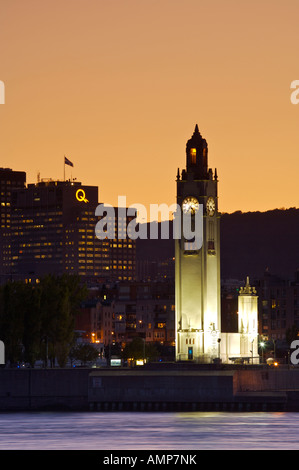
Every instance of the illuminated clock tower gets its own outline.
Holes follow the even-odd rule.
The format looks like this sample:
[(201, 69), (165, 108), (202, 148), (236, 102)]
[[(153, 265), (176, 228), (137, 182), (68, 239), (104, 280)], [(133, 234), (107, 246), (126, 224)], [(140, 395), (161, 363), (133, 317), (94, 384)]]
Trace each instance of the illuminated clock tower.
[(202, 210), (200, 219), (202, 234), (202, 242), (199, 247), (185, 241), (182, 228), (180, 238), (176, 240), (175, 253), (176, 338), (176, 361), (182, 361), (191, 360), (197, 362), (210, 362), (220, 355), (220, 333), (221, 329), (220, 302), (220, 219), (218, 211), (218, 203), (217, 188), (218, 184), (217, 171), (208, 168), (208, 148), (206, 140), (202, 138), (197, 125), (196, 125), (193, 135), (186, 145), (186, 169), (178, 170), (177, 179), (177, 203), (180, 207), (182, 214), (190, 212), (192, 220), (198, 210)]

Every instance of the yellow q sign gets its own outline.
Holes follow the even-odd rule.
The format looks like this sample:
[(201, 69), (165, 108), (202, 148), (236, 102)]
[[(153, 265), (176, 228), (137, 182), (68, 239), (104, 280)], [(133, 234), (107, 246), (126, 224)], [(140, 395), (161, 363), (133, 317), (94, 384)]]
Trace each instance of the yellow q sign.
[(84, 201), (85, 203), (89, 202), (86, 198), (85, 191), (82, 189), (78, 189), (76, 192), (76, 198), (79, 202), (83, 202)]

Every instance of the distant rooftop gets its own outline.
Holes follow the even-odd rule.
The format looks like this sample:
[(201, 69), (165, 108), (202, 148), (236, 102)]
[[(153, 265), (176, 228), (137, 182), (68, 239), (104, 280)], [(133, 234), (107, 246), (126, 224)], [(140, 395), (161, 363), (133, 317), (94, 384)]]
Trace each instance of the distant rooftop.
[(36, 187), (55, 186), (81, 186), (82, 184), (83, 183), (73, 180), (54, 180), (50, 178), (42, 178), (41, 180), (36, 183), (32, 183), (28, 184), (28, 187)]

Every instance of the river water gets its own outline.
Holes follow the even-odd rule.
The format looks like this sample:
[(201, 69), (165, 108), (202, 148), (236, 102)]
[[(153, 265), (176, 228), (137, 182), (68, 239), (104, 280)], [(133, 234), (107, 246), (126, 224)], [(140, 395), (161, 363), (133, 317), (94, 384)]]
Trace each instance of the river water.
[(36, 412), (32, 413), (0, 413), (0, 450), (147, 450), (235, 450), (239, 449), (290, 450), (299, 449), (298, 439), (299, 433), (299, 413), (269, 412), (229, 412), (155, 413), (116, 413), (86, 412), (81, 413), (47, 412)]

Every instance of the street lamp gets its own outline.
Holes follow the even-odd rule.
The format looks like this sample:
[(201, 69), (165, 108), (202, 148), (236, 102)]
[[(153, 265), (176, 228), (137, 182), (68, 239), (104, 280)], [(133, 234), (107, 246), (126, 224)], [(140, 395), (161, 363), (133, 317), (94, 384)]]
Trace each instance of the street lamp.
[(264, 362), (264, 350), (265, 344), (262, 340), (262, 342), (260, 342), (260, 345), (262, 353), (262, 365)]
[(218, 345), (218, 353), (219, 361), (220, 363), (221, 353), (220, 345), (221, 341), (221, 338), (219, 338), (217, 339)]

